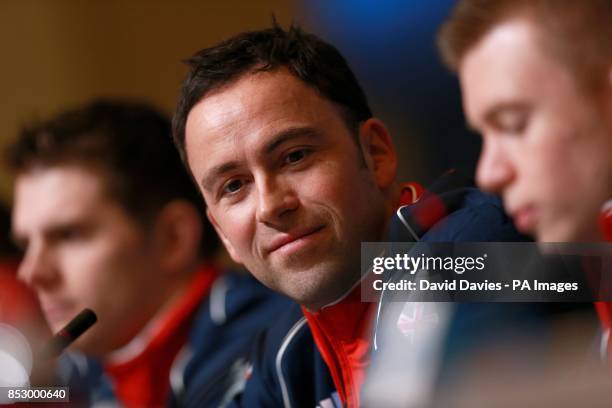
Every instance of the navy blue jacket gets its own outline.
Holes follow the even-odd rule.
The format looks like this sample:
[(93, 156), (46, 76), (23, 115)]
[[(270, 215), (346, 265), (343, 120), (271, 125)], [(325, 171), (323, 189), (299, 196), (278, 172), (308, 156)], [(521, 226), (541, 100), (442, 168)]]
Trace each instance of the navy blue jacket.
[[(525, 241), (530, 239), (517, 232), (511, 220), (505, 213), (500, 199), (473, 188), (459, 186), (455, 177), (441, 179), (441, 184), (429, 191), (418, 203), (400, 208), (391, 223), (388, 242), (492, 242)], [(549, 345), (555, 318), (567, 312), (586, 311), (586, 317), (596, 323), (596, 317), (591, 304), (527, 303), (453, 303), (448, 327), (441, 345), (439, 360), (440, 366), (436, 382), (438, 387), (453, 378), (460, 378), (461, 374), (455, 370), (465, 358), (484, 348), (493, 346), (519, 328), (534, 335), (540, 341), (533, 347)], [(376, 359), (381, 350), (401, 359), (401, 353), (385, 350), (386, 342), (390, 342), (390, 331), (383, 328), (393, 327), (398, 320), (400, 308), (390, 306), (395, 300), (391, 294), (383, 297), (379, 305), (375, 330), (377, 349), (372, 358)], [(429, 206), (428, 199), (443, 203), (444, 211), (439, 219), (428, 225), (418, 224), (421, 217), (415, 216), (421, 209)], [(394, 347), (408, 347), (408, 342), (396, 341)], [(398, 330), (394, 336), (402, 336)], [(391, 279), (400, 279), (399, 275)]]
[[(341, 404), (326, 366), (313, 342), (312, 336), (298, 305), (282, 317), (272, 329), (261, 338), (257, 345), (252, 376), (247, 383), (244, 393), (235, 400), (232, 407), (339, 407)], [(509, 241), (526, 238), (519, 236), (511, 222), (505, 215), (498, 199), (472, 188), (466, 189), (447, 183), (447, 179), (442, 179), (442, 187), (434, 187), (433, 192), (440, 188), (447, 189), (448, 193), (443, 198), (445, 207), (435, 225), (420, 226), (413, 222), (409, 229), (403, 222), (410, 219), (411, 205), (401, 208), (391, 222), (389, 234), (391, 240), (413, 242), (416, 234), (423, 240), (434, 242), (473, 241)], [(428, 205), (425, 199), (414, 206)]]
[(306, 320), (298, 304), (293, 304), (289, 309), (280, 314), (276, 324), (260, 336), (254, 348), (252, 374), (248, 381), (244, 392), (233, 401), (231, 407), (286, 407), (298, 407), (311, 408), (320, 406), (332, 408), (341, 406), (340, 400), (327, 367), (316, 347)]
[[(185, 407), (216, 407), (227, 405), (234, 395), (242, 391), (250, 367), (249, 360), (253, 346), (259, 334), (273, 323), (281, 310), (285, 310), (292, 304), (290, 300), (269, 290), (248, 274), (227, 273), (221, 275), (214, 283), (207, 297), (202, 300), (186, 344), (176, 357), (170, 372), (170, 394), (168, 406)], [(82, 405), (92, 406), (116, 403), (109, 380), (103, 373), (99, 363), (76, 353), (72, 353), (64, 356), (60, 364), (60, 374), (71, 387), (71, 394), (79, 395), (81, 400), (89, 400)]]

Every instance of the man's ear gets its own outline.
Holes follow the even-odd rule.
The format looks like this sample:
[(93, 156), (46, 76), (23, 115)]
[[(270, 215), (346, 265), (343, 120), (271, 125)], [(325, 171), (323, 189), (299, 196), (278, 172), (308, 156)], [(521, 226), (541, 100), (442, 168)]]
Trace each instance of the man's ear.
[(389, 133), (382, 121), (375, 118), (370, 118), (360, 125), (359, 132), (360, 142), (363, 156), (367, 166), (374, 175), (377, 185), (383, 189), (389, 187), (395, 180), (397, 169), (397, 155)]
[(156, 220), (154, 234), (155, 250), (160, 266), (167, 271), (183, 271), (193, 267), (197, 262), (200, 256), (200, 246), (203, 230), (201, 217), (194, 205), (184, 200), (175, 200), (168, 203), (160, 212)]
[(231, 243), (227, 238), (219, 226), (214, 217), (207, 207), (206, 213), (209, 220), (215, 229), (222, 242), (229, 254), (233, 261), (239, 264), (242, 264), (241, 260)]

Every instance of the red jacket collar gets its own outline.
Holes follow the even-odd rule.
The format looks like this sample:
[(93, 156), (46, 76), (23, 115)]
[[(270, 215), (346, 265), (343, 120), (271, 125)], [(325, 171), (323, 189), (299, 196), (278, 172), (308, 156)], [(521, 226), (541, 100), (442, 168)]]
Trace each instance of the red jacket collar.
[[(375, 304), (361, 301), (361, 285), (357, 284), (348, 294), (333, 304), (326, 306), (317, 312), (311, 312), (302, 307), (303, 312), (306, 317), (315, 342), (324, 360), (329, 368), (334, 383), (342, 401), (349, 407), (359, 407), (360, 390), (365, 378), (365, 373), (370, 361), (371, 327)], [(423, 188), (418, 184), (414, 183), (402, 184), (400, 201), (399, 205), (406, 205), (416, 202), (423, 192)], [(364, 279), (373, 278), (369, 276)]]
[(303, 307), (303, 312), (306, 317), (316, 344), (330, 370), (332, 378), (342, 401), (350, 407), (359, 407), (359, 392), (365, 376), (365, 370), (369, 363), (369, 357), (372, 315), (375, 309), (374, 304), (361, 302), (361, 294), (360, 285), (357, 285), (348, 295), (339, 302), (323, 308), (317, 312), (311, 312)]
[(205, 266), (195, 273), (184, 294), (173, 308), (161, 317), (148, 343), (140, 353), (127, 361), (105, 364), (105, 371), (112, 380), (114, 393), (123, 407), (152, 407), (165, 406), (169, 389), (169, 373), (174, 359), (186, 342), (193, 319), (202, 300), (206, 297), (219, 273), (215, 267)]

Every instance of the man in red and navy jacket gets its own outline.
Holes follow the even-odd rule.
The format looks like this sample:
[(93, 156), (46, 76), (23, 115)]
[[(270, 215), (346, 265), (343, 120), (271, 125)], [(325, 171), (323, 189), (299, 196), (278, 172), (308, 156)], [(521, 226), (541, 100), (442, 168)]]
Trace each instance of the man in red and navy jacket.
[(266, 289), (248, 275), (224, 273), (213, 261), (217, 240), (210, 224), (206, 223), (200, 198), (172, 145), (169, 119), (149, 106), (140, 102), (97, 100), (25, 128), (9, 148), (8, 157), (16, 178), (12, 232), (25, 251), (17, 276), (36, 292), (46, 320), (54, 333), (86, 307), (97, 313), (98, 321), (75, 342), (70, 353), (59, 361), (59, 374), (73, 386), (71, 393), (85, 393), (86, 406), (109, 402), (127, 407), (192, 406), (218, 406), (241, 389), (248, 369), (247, 357), (258, 332), (267, 326), (276, 310), (286, 308), (290, 301)]
[[(381, 121), (373, 117), (364, 94), (342, 55), (332, 46), (292, 25), (287, 31), (276, 25), (266, 30), (243, 33), (193, 55), (189, 61), (192, 68), (185, 81), (174, 120), (174, 139), (206, 201), (208, 216), (234, 261), (244, 264), (251, 273), (270, 288), (290, 296), (300, 305), (301, 313), (283, 316), (259, 346), (253, 373), (243, 395), (235, 402), (244, 406), (359, 406), (361, 389), (370, 360), (372, 323), (377, 304), (362, 302), (359, 285), (361, 280), (360, 253), (361, 242), (385, 240), (398, 207), (415, 203), (423, 191), (417, 184), (402, 185), (396, 181), (397, 158), (389, 133)], [(504, 215), (499, 200), (475, 191), (462, 192), (455, 207), (446, 209), (443, 202), (434, 202), (423, 219), (432, 227), (447, 216), (454, 221), (441, 228), (450, 239), (461, 239), (466, 231), (474, 231), (473, 238), (505, 240), (518, 235)]]

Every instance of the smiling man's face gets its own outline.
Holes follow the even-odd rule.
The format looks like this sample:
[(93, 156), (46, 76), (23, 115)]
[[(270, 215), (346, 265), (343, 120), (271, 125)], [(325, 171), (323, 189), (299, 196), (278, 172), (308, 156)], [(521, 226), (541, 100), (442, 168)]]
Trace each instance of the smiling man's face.
[(250, 73), (204, 97), (189, 113), (186, 128), (186, 148), (189, 165), (207, 202), (209, 216), (234, 260), (243, 264), (264, 284), (315, 310), (337, 299), (358, 281), (360, 274), (360, 242), (378, 240), (385, 229), (385, 199), (375, 171), (367, 164), (363, 149), (359, 146), (336, 106), (284, 69), (268, 72)]

